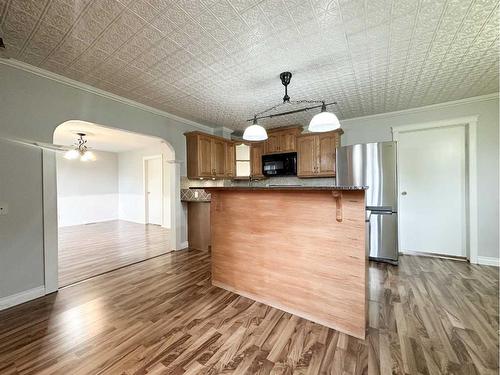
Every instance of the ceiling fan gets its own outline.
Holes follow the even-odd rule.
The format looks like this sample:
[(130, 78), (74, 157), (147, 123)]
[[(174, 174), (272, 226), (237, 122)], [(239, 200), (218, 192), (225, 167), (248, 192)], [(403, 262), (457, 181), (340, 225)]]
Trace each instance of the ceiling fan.
[(44, 142), (37, 141), (26, 139), (1, 136), (0, 135), (0, 139), (11, 142), (31, 147), (35, 147), (43, 150), (61, 153), (63, 153), (65, 158), (71, 160), (78, 159), (78, 158), (82, 161), (95, 161), (96, 159), (94, 154), (87, 145), (87, 140), (83, 138), (87, 135), (84, 133), (75, 133), (78, 135), (78, 139), (76, 141), (73, 146), (68, 146), (60, 145)]

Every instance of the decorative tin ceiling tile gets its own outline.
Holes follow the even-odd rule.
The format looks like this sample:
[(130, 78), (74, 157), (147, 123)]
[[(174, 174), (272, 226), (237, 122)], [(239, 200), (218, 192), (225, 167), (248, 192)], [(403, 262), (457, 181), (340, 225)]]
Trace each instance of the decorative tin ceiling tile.
[[(0, 23), (4, 32), (4, 41), (12, 57), (172, 113), (207, 124), (242, 130), (253, 114), (280, 102), (284, 92), (278, 76), (281, 71), (289, 70), (294, 74), (288, 91), (292, 99), (320, 99), (339, 102), (331, 108), (341, 119), (409, 108), (498, 91), (498, 0), (201, 0), (26, 0), (12, 1), (0, 0)], [(273, 127), (294, 123), (307, 124), (314, 113), (308, 112), (263, 121), (264, 126)]]

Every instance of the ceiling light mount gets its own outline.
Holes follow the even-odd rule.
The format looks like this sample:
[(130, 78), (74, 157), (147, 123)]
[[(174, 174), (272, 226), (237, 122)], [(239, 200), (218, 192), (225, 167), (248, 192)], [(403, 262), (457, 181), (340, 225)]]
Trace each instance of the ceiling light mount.
[(77, 132), (78, 138), (75, 143), (74, 148), (66, 152), (64, 156), (66, 159), (73, 160), (78, 158), (82, 161), (94, 161), (96, 160), (95, 156), (92, 152), (88, 150), (87, 144), (87, 140), (83, 138), (88, 134), (81, 132)]
[(288, 86), (290, 82), (292, 77), (292, 73), (290, 72), (283, 72), (280, 74), (280, 78), (282, 83), (285, 87), (285, 94), (283, 98), (283, 103), (290, 102), (290, 98), (287, 93), (287, 86)]

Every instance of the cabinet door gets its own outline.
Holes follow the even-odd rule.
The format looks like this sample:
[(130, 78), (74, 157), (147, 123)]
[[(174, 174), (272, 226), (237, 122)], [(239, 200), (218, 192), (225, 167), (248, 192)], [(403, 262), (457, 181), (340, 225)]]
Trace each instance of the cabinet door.
[(263, 177), (262, 168), (262, 156), (264, 147), (264, 143), (256, 143), (251, 145), (250, 151), (251, 165), (251, 177), (256, 178), (261, 178)]
[(235, 177), (236, 173), (236, 151), (235, 144), (231, 142), (226, 142), (225, 149), (225, 176), (230, 178)]
[(334, 132), (329, 134), (320, 134), (318, 137), (318, 154), (319, 156), (318, 175), (323, 176), (335, 176), (335, 163), (336, 155), (335, 153), (337, 140), (337, 136)]
[(292, 152), (296, 151), (296, 135), (295, 131), (285, 131), (281, 133), (280, 138), (280, 146), (279, 148), (280, 152)]
[(226, 147), (226, 141), (213, 139), (212, 142), (212, 175), (215, 177), (225, 177), (225, 169), (226, 157), (225, 153)]
[(212, 139), (208, 137), (203, 136), (199, 136), (198, 141), (198, 153), (197, 157), (198, 165), (198, 177), (212, 177), (213, 173), (212, 166)]
[(278, 133), (270, 133), (269, 135), (268, 133), (268, 138), (265, 143), (265, 153), (269, 154), (270, 153), (275, 153), (280, 152), (280, 134)]
[(298, 168), (297, 173), (298, 177), (311, 177), (315, 176), (317, 168), (317, 140), (318, 136), (297, 137)]

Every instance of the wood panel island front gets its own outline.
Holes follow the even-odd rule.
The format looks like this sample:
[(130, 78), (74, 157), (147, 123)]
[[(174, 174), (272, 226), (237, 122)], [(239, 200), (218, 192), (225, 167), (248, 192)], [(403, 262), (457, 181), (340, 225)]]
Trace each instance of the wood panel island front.
[(359, 338), (365, 339), (367, 312), (367, 253), (365, 247), (365, 187), (283, 187), (216, 187), (206, 188), (211, 194), (212, 284), (241, 295)]

